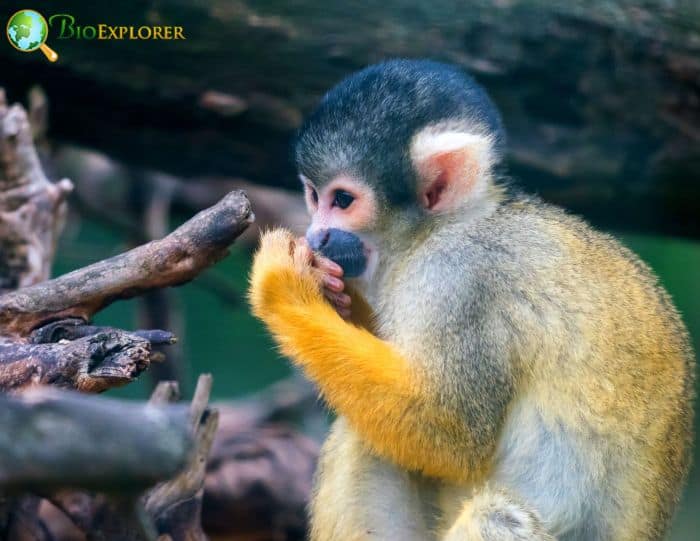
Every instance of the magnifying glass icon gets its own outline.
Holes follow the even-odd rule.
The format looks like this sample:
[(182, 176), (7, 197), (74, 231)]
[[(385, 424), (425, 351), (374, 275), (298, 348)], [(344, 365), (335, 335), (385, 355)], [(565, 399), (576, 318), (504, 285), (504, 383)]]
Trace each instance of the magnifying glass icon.
[(54, 62), (58, 59), (58, 54), (45, 43), (48, 37), (48, 33), (49, 27), (44, 17), (36, 11), (28, 9), (24, 9), (17, 12), (11, 16), (8, 22), (6, 30), (7, 37), (13, 47), (22, 52), (32, 52), (38, 49), (44, 54), (49, 61)]

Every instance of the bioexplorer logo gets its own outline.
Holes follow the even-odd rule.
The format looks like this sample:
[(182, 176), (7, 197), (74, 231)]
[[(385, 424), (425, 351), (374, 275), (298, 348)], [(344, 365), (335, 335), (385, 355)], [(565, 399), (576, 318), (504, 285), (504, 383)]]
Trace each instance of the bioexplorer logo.
[(56, 39), (97, 40), (181, 40), (186, 39), (183, 26), (158, 26), (146, 25), (136, 26), (112, 25), (104, 23), (90, 24), (78, 24), (74, 15), (66, 13), (51, 14), (47, 19), (38, 12), (30, 9), (25, 9), (17, 12), (9, 18), (6, 31), (8, 39), (14, 48), (23, 52), (32, 52), (40, 49), (50, 61), (55, 62), (58, 58), (58, 54), (46, 44), (50, 28)]
[(9, 18), (6, 29), (6, 33), (9, 41), (17, 50), (24, 52), (32, 52), (38, 49), (42, 51), (48, 60), (55, 62), (58, 58), (58, 54), (45, 44), (48, 37), (48, 32), (49, 28), (45, 19), (39, 12), (28, 9), (24, 9), (17, 12)]

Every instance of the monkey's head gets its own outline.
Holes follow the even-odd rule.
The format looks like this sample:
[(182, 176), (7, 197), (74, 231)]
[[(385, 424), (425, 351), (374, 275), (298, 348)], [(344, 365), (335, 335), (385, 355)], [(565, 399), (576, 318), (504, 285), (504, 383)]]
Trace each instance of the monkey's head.
[(499, 113), (483, 89), (469, 76), (452, 66), (430, 61), (395, 60), (369, 67), (349, 77), (328, 92), (301, 128), (296, 141), (295, 155), (312, 221), (306, 236), (312, 248), (340, 264), (348, 278), (372, 274), (379, 253), (399, 249), (396, 237), (408, 237), (437, 218), (455, 213), (467, 213), (487, 200), (493, 181), (493, 169), (502, 155), (504, 136)]

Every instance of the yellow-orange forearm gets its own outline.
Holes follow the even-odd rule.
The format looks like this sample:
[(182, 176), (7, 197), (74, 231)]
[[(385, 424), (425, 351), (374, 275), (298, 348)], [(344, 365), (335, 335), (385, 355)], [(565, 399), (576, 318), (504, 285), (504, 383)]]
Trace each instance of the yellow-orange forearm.
[[(268, 233), (256, 257), (251, 278), (250, 296), (254, 313), (264, 321), (284, 352), (316, 382), (329, 405), (346, 418), (358, 433), (380, 454), (388, 457), (406, 468), (442, 477), (461, 478), (466, 474), (460, 464), (455, 463), (454, 447), (449, 445), (444, 436), (464, 429), (459, 417), (436, 407), (427, 386), (418, 373), (392, 345), (378, 338), (365, 329), (344, 321), (324, 299), (312, 270), (289, 254), (289, 246), (279, 239), (280, 232)], [(445, 441), (445, 449), (439, 446)]]

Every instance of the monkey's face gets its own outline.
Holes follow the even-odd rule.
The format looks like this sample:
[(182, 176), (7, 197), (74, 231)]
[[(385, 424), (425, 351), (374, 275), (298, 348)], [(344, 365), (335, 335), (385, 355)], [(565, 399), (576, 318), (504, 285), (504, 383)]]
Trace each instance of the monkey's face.
[(484, 91), (469, 77), (453, 67), (426, 61), (404, 61), (398, 60), (369, 67), (349, 77), (329, 92), (300, 128), (295, 144), (295, 156), (312, 219), (307, 238), (312, 248), (339, 263), (347, 277), (359, 277), (364, 281), (375, 281), (392, 266), (408, 243), (413, 242), (417, 229), (444, 214), (473, 212), (488, 196), (492, 166), (498, 161), (504, 138), (498, 112)]
[(306, 235), (311, 248), (339, 264), (343, 269), (345, 277), (352, 278), (366, 276), (372, 266), (367, 263), (376, 259), (376, 246), (371, 240), (371, 233), (377, 217), (377, 203), (374, 192), (369, 185), (349, 176), (341, 175), (318, 187), (311, 179), (301, 175), (307, 208), (312, 219)]

